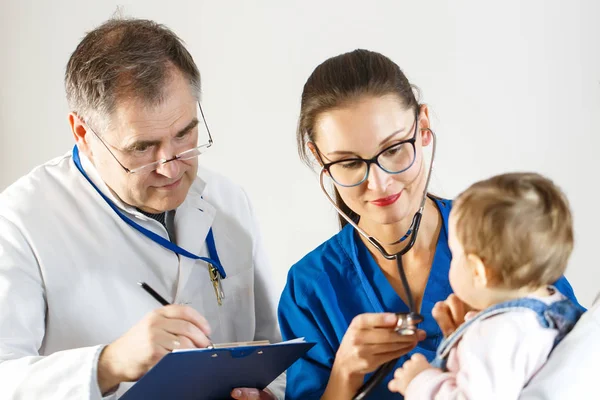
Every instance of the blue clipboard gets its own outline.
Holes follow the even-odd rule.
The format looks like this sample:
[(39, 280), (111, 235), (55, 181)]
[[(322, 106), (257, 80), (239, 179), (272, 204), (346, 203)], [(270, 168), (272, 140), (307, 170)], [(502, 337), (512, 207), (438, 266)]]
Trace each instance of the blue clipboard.
[(199, 349), (169, 353), (125, 393), (119, 400), (151, 400), (158, 399), (199, 400), (212, 400), (231, 399), (230, 394), (233, 389), (241, 387), (264, 389), (298, 359), (316, 344), (314, 342), (286, 342), (267, 345), (212, 349)]

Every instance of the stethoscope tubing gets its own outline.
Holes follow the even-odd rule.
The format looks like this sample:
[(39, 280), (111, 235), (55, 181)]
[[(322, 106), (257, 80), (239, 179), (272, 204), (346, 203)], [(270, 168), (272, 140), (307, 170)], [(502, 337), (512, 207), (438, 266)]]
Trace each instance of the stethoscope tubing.
[[(320, 171), (320, 186), (329, 201), (340, 215), (362, 236), (370, 243), (381, 253), (383, 257), (389, 260), (396, 260), (402, 284), (406, 294), (409, 304), (410, 314), (415, 316), (418, 321), (423, 319), (416, 312), (416, 307), (412, 293), (402, 263), (402, 256), (412, 249), (416, 241), (427, 197), (427, 194), (435, 159), (437, 139), (434, 132), (428, 128), (427, 129), (432, 135), (433, 139), (432, 152), (429, 168), (420, 206), (414, 215), (409, 229), (410, 237), (408, 244), (397, 253), (391, 254), (387, 252), (381, 242), (358, 226), (358, 224), (347, 215), (341, 209), (330, 195), (325, 187), (324, 177), (327, 173), (324, 167)], [(398, 359), (388, 362), (380, 366), (371, 377), (357, 392), (352, 400), (362, 400), (391, 372), (398, 360)], [(400, 243), (404, 238), (390, 244), (393, 245)]]

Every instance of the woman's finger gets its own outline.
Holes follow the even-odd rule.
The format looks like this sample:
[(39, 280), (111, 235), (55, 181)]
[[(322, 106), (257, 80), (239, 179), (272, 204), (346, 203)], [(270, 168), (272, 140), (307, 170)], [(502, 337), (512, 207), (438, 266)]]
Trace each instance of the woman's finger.
[(415, 348), (417, 341), (411, 343), (391, 344), (374, 344), (362, 347), (359, 351), (362, 355), (366, 356), (370, 355), (375, 356), (379, 356), (391, 354), (395, 354), (400, 353), (405, 354)]
[(386, 344), (394, 344), (413, 343), (418, 341), (423, 334), (418, 332), (412, 335), (402, 335), (398, 333), (392, 328), (376, 328), (357, 330), (347, 333), (349, 336), (349, 341), (354, 345)]
[(367, 330), (375, 328), (391, 328), (395, 327), (398, 321), (398, 317), (392, 313), (364, 313), (366, 314), (361, 314), (355, 317), (350, 324), (350, 328), (361, 330), (367, 329)]
[(383, 354), (375, 355), (371, 356), (368, 360), (370, 367), (368, 370), (364, 371), (364, 373), (368, 373), (373, 371), (380, 366), (390, 361), (398, 359), (403, 356), (409, 351), (413, 348), (407, 350), (403, 349), (395, 352), (391, 352)]
[(272, 399), (275, 398), (269, 394), (271, 393), (266, 391), (261, 391), (257, 389), (249, 388), (237, 388), (230, 393), (231, 397), (237, 400), (255, 400)]

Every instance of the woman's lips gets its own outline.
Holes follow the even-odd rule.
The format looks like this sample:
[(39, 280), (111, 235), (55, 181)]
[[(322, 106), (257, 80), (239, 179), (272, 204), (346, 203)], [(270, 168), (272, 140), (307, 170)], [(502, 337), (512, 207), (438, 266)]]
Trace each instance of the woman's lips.
[(399, 193), (383, 198), (371, 201), (371, 203), (377, 206), (384, 207), (384, 206), (388, 206), (396, 202), (400, 197), (402, 193), (403, 192), (399, 192)]

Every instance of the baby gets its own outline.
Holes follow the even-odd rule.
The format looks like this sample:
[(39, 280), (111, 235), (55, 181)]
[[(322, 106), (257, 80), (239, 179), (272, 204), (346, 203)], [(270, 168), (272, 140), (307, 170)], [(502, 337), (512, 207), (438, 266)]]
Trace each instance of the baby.
[(516, 399), (523, 388), (543, 365), (554, 347), (574, 326), (583, 310), (565, 297), (550, 285), (563, 275), (573, 247), (572, 219), (566, 196), (549, 180), (534, 173), (512, 173), (498, 176), (474, 184), (459, 196), (454, 203), (449, 220), (449, 245), (452, 255), (449, 279), (455, 295), (468, 306), (481, 312), (467, 314), (466, 321), (439, 346), (435, 360), (430, 365), (422, 354), (416, 354), (395, 372), (393, 380), (389, 384), (389, 390), (404, 394), (406, 399)]

